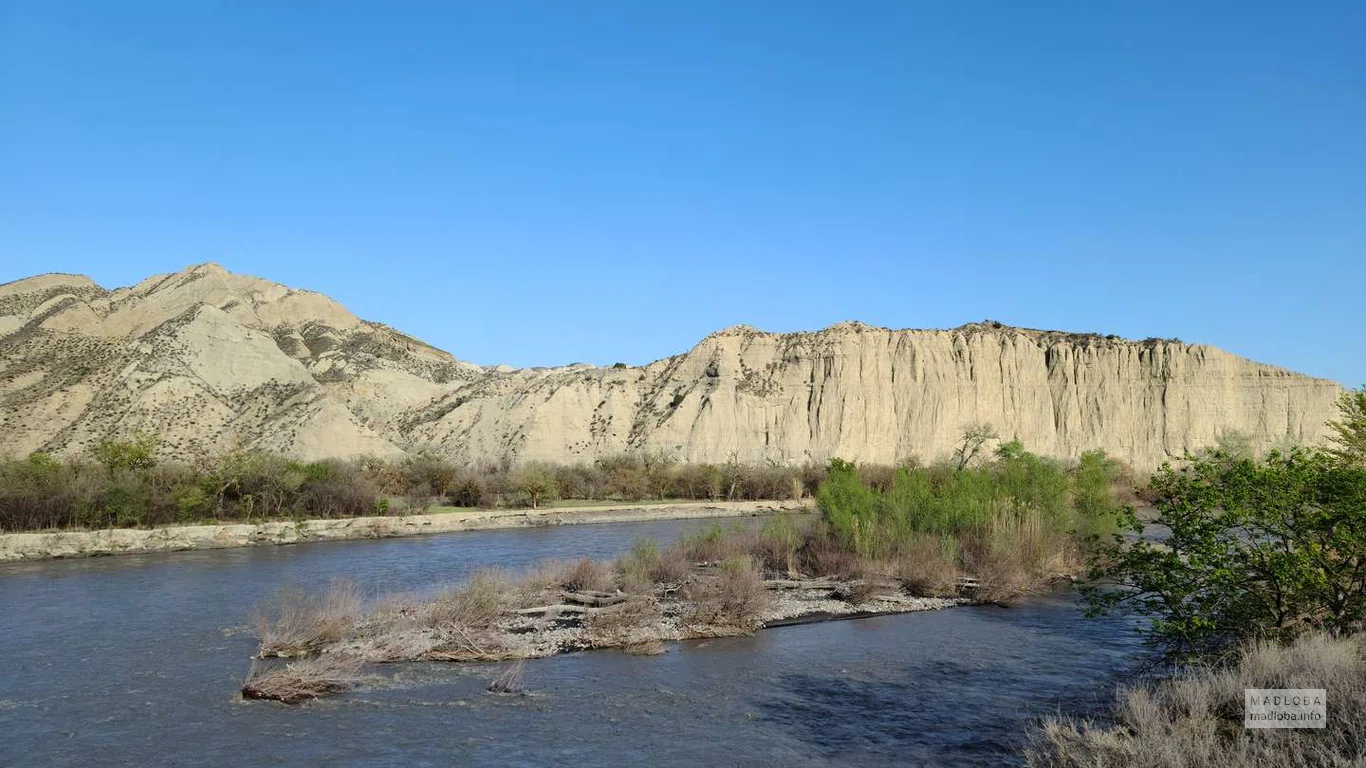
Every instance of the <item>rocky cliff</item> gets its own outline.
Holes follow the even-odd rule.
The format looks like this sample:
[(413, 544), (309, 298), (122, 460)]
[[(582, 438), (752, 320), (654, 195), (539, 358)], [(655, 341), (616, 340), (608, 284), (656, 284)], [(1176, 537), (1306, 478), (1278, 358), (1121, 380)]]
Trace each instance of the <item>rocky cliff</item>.
[(1340, 389), (1337, 384), (1246, 360), (1211, 347), (1168, 340), (1127, 341), (1114, 337), (1027, 330), (986, 323), (945, 330), (892, 330), (849, 323), (810, 333), (771, 334), (740, 326), (711, 334), (689, 352), (641, 367), (573, 367), (511, 371), (473, 366), (385, 326), (361, 320), (327, 297), (202, 265), (110, 292), (80, 276), (44, 275), (0, 286), (0, 445), (10, 453), (81, 454), (103, 437), (141, 431), (158, 435), (167, 456), (185, 458), (239, 447), (258, 447), (310, 458), (430, 450), (461, 460), (586, 460), (627, 451), (662, 451), (684, 460), (800, 463), (835, 456), (887, 463), (915, 455), (928, 460), (951, 452), (965, 423), (990, 422), (1004, 438), (1017, 437), (1038, 452), (1066, 457), (1100, 447), (1142, 469), (1211, 443), (1222, 430), (1246, 433), (1260, 446), (1320, 439)]

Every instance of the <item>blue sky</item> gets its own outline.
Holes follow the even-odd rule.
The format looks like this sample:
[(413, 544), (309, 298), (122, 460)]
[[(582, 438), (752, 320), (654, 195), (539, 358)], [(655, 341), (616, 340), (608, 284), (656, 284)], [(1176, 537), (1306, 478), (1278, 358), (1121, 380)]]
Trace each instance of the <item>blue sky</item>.
[(1366, 282), (1366, 3), (1342, 2), (632, 2), (85, 2), (0, 0), (0, 282), (43, 271), (85, 272), (110, 287), (203, 261), (330, 294), (365, 318), (384, 321), (480, 364), (638, 363), (685, 350), (710, 331), (740, 322), (771, 330), (813, 329), (846, 319), (896, 327), (947, 327), (986, 318), (1032, 327), (1185, 338), (1356, 386), (1366, 382), (1361, 293)]

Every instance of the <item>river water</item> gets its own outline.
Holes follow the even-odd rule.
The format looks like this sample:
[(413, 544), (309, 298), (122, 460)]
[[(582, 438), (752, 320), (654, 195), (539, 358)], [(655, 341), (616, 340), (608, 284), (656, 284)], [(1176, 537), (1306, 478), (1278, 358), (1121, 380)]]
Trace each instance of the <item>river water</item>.
[(1131, 621), (1086, 620), (1071, 592), (1058, 592), (1011, 608), (977, 607), (772, 629), (750, 637), (673, 644), (664, 656), (636, 657), (613, 652), (587, 652), (528, 662), (524, 675), (529, 695), (506, 697), (483, 692), (499, 665), (408, 664), (379, 668), (377, 678), (351, 693), (298, 707), (235, 698), (256, 643), (241, 629), (252, 606), (286, 584), (319, 589), (335, 576), (350, 578), (374, 594), (420, 590), (461, 580), (478, 567), (499, 566), (514, 570), (549, 558), (613, 557), (643, 535), (665, 542), (706, 525), (700, 521), (667, 521), (476, 532), (416, 538), (328, 543), (5, 565), (0, 573), (0, 766), (195, 766), (710, 765), (763, 766), (898, 765), (991, 766), (1018, 762), (1019, 741), (1029, 720), (1048, 712), (1086, 713), (1107, 701), (1115, 684), (1142, 656)]

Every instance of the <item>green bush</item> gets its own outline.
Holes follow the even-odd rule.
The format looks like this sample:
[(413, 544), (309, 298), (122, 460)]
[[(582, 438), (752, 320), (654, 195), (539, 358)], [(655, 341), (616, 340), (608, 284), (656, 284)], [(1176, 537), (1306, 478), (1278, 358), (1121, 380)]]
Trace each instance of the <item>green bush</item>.
[(855, 465), (840, 459), (834, 459), (829, 464), (828, 477), (818, 490), (816, 498), (823, 517), (839, 542), (850, 549), (858, 551), (861, 543), (865, 546), (872, 546), (879, 514), (880, 496), (864, 484)]
[[(865, 482), (858, 467), (838, 459), (831, 462), (816, 497), (822, 518), (835, 542), (864, 559), (896, 560), (911, 552), (931, 552), (926, 537), (936, 540), (939, 551), (952, 553), (962, 566), (989, 564), (994, 572), (1018, 571), (1025, 578), (1044, 580), (1074, 570), (1085, 539), (1112, 528), (1121, 508), (1114, 485), (1118, 466), (1099, 452), (1085, 454), (1072, 474), (1059, 463), (1030, 454), (1018, 441), (1002, 445), (991, 460), (961, 469), (949, 464), (926, 467), (903, 467), (895, 471), (881, 492)], [(1001, 592), (1016, 591), (1013, 583)]]
[(175, 500), (178, 522), (189, 523), (209, 517), (213, 510), (213, 499), (199, 485), (180, 485), (172, 492)]
[[(1167, 464), (1152, 480), (1160, 522), (1172, 531), (1166, 541), (1129, 540), (1118, 534), (1097, 560), (1093, 575), (1100, 583), (1086, 590), (1093, 614), (1125, 609), (1151, 618), (1152, 640), (1178, 654), (1216, 654), (1250, 637), (1268, 636), (1285, 641), (1309, 629), (1347, 632), (1360, 629), (1366, 618), (1366, 467), (1342, 462), (1325, 453), (1297, 449), (1285, 454), (1274, 452), (1262, 461), (1231, 458), (1218, 453), (1193, 459), (1179, 470)], [(1131, 512), (1124, 515), (1123, 530), (1137, 534), (1142, 528)]]

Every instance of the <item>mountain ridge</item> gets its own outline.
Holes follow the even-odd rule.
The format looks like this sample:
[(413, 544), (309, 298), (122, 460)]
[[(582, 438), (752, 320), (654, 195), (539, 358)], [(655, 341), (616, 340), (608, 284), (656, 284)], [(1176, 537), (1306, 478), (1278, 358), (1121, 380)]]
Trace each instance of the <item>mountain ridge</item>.
[(1141, 468), (1212, 442), (1221, 430), (1245, 431), (1258, 446), (1321, 439), (1340, 385), (1237, 357), (1212, 346), (1155, 338), (1133, 341), (1110, 335), (1018, 328), (988, 320), (948, 329), (889, 329), (847, 320), (818, 331), (775, 333), (741, 325), (716, 330), (686, 351), (639, 366), (575, 364), (538, 369), (474, 365), (385, 324), (361, 319), (326, 295), (234, 273), (211, 261), (109, 290), (85, 276), (49, 272), (0, 285), (0, 440), (12, 452), (83, 453), (103, 438), (141, 431), (159, 435), (167, 457), (186, 459), (240, 447), (260, 448), (309, 458), (371, 454), (394, 457), (424, 449), (464, 461), (586, 461), (623, 451), (656, 451), (685, 460), (797, 463), (836, 456), (867, 461), (933, 458), (949, 453), (965, 423), (987, 421), (1040, 452), (1065, 456), (1100, 447)]

